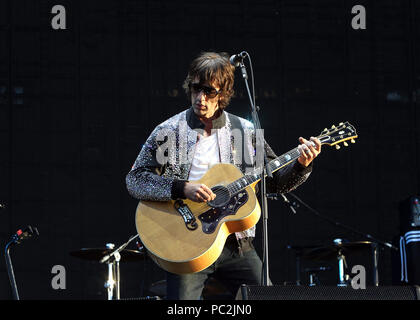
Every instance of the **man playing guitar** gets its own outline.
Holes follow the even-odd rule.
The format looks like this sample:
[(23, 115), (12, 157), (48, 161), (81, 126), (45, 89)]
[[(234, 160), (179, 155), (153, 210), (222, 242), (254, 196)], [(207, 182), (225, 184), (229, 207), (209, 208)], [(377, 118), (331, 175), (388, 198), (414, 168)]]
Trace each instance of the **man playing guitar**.
[[(235, 68), (230, 64), (228, 55), (224, 53), (203, 52), (192, 62), (183, 86), (192, 103), (190, 108), (170, 118), (156, 127), (145, 143), (126, 179), (127, 189), (132, 196), (143, 201), (168, 201), (180, 199), (187, 199), (195, 203), (210, 203), (218, 197), (209, 185), (197, 182), (214, 164), (227, 163), (236, 165), (244, 174), (252, 170), (258, 156), (258, 148), (255, 144), (255, 131), (252, 123), (225, 111), (233, 95), (234, 73)], [(241, 284), (256, 285), (261, 283), (262, 262), (253, 246), (253, 239), (255, 235), (255, 225), (247, 230), (232, 233), (227, 237), (220, 255), (209, 267), (197, 272), (179, 274), (167, 271), (167, 299), (200, 299), (205, 282), (210, 275), (222, 281), (234, 297)], [(299, 157), (290, 164), (274, 172), (272, 178), (267, 178), (267, 192), (286, 193), (294, 189), (305, 181), (312, 170), (312, 161), (322, 152), (320, 139), (312, 137), (308, 140), (300, 137), (298, 147)], [(268, 159), (275, 159), (276, 155), (264, 140), (264, 146)], [(233, 136), (240, 131), (242, 149), (238, 148)]]

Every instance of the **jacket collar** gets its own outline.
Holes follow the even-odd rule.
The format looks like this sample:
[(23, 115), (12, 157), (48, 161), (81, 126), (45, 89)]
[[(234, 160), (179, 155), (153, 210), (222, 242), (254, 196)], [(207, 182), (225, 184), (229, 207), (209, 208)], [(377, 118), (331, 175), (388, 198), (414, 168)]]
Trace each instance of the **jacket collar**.
[[(192, 130), (199, 129), (204, 129), (204, 125), (198, 118), (195, 114), (192, 107), (191, 107), (187, 110), (186, 119), (189, 126)], [(212, 129), (219, 129), (223, 128), (226, 124), (226, 115), (225, 111), (222, 111), (221, 115), (217, 118), (213, 120), (213, 125)]]

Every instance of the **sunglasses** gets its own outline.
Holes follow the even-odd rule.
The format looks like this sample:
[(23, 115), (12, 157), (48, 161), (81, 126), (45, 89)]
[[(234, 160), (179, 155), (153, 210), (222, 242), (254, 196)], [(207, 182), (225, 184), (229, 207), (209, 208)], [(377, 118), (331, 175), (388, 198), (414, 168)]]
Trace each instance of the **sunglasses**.
[(209, 98), (215, 98), (221, 91), (222, 90), (218, 90), (212, 87), (200, 85), (199, 83), (190, 83), (190, 85), (189, 86), (192, 93), (197, 94), (201, 92), (202, 92)]

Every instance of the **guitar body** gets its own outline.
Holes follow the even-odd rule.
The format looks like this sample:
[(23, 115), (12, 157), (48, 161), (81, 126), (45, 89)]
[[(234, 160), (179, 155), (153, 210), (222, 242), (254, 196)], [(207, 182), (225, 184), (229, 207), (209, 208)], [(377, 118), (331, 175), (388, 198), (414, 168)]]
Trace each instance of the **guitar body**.
[[(223, 197), (227, 199), (222, 206), (222, 203), (211, 205), (204, 203), (198, 203), (187, 199), (180, 201), (139, 201), (136, 212), (136, 227), (142, 243), (154, 261), (162, 268), (172, 273), (181, 274), (198, 272), (206, 268), (216, 261), (223, 249), (226, 239), (230, 234), (248, 229), (255, 225), (260, 218), (261, 210), (255, 194), (256, 182), (231, 197), (223, 188), (212, 190), (216, 195), (215, 202)], [(202, 178), (195, 182), (204, 184), (211, 188), (218, 186), (225, 186), (242, 177), (242, 172), (235, 166), (231, 164), (216, 164), (210, 168)], [(180, 207), (187, 210), (187, 214), (183, 215)], [(192, 217), (193, 222), (187, 220)]]

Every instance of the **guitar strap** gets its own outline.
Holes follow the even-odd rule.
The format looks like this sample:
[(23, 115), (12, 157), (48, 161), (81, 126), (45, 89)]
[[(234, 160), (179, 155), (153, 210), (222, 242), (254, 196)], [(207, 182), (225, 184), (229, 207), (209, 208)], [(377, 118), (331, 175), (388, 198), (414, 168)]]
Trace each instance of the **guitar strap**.
[(244, 174), (245, 172), (246, 167), (245, 154), (245, 147), (248, 152), (249, 152), (248, 147), (248, 145), (245, 140), (245, 133), (239, 117), (229, 113), (227, 113), (231, 123), (231, 128), (234, 129), (238, 129), (240, 130), (242, 139), (241, 143), (242, 147), (241, 149), (242, 153), (241, 162), (241, 170)]

